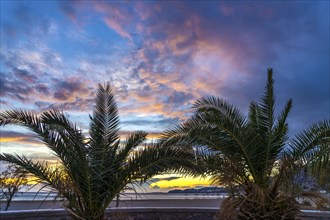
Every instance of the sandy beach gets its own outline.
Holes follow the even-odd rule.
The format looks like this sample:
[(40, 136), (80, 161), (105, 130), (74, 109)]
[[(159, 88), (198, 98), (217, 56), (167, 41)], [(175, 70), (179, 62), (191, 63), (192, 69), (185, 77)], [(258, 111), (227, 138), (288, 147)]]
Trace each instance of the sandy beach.
[[(122, 207), (210, 207), (219, 208), (221, 203), (223, 199), (178, 199), (177, 200), (173, 199), (149, 200), (121, 200), (119, 206)], [(12, 201), (11, 205), (8, 210), (25, 210), (48, 209), (55, 209), (62, 208), (62, 202), (58, 201), (43, 201), (45, 202), (39, 201)], [(1, 205), (1, 210), (3, 210), (5, 203), (2, 200)], [(110, 207), (115, 207), (115, 202), (110, 203)]]

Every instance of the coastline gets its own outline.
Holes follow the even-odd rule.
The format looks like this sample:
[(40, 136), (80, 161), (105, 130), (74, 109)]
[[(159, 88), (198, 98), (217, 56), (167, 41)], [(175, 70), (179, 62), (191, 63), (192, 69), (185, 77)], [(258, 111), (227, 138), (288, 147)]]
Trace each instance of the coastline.
[[(126, 207), (197, 207), (220, 208), (221, 203), (223, 200), (221, 197), (216, 199), (164, 199), (142, 200), (137, 200), (133, 199), (129, 200), (120, 200), (119, 207), (125, 208)], [(42, 201), (21, 201), (13, 200), (8, 210), (28, 210), (55, 209), (62, 209), (62, 201), (48, 201), (50, 200)], [(5, 201), (0, 201), (1, 210), (2, 212), (5, 205)], [(116, 205), (116, 201), (111, 202), (109, 207), (114, 208)]]

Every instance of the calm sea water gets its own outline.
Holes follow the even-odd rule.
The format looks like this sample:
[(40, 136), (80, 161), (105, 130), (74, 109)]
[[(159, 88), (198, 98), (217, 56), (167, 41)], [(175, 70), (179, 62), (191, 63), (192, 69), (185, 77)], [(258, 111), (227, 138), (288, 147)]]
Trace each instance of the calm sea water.
[[(127, 193), (120, 196), (120, 200), (152, 200), (173, 199), (177, 200), (180, 199), (214, 199), (223, 198), (227, 196), (227, 194), (225, 193), (198, 193), (194, 194), (190, 193), (143, 193), (137, 194), (131, 193)], [(18, 193), (14, 196), (13, 200), (18, 201), (30, 201), (35, 200), (39, 201), (48, 200), (52, 200), (56, 199), (56, 194), (54, 193), (42, 192), (37, 193), (33, 192), (26, 192), (22, 193)]]

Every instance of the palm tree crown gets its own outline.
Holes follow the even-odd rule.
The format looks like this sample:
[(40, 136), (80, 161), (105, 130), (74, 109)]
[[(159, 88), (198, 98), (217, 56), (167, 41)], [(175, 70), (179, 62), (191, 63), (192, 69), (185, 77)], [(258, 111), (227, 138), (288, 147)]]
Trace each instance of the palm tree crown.
[(50, 167), (44, 162), (35, 162), (23, 156), (0, 153), (0, 160), (16, 164), (39, 179), (40, 182), (57, 191), (60, 196), (64, 198), (64, 206), (73, 218), (82, 219), (103, 219), (105, 210), (116, 195), (129, 184), (135, 181), (144, 181), (156, 174), (168, 171), (183, 171), (187, 174), (195, 174), (199, 168), (192, 163), (195, 155), (177, 148), (163, 148), (156, 144), (148, 144), (141, 150), (135, 149), (146, 140), (147, 133), (138, 131), (128, 136), (125, 141), (120, 141), (119, 132), (119, 122), (118, 111), (111, 87), (108, 83), (106, 86), (99, 85), (96, 102), (91, 120), (89, 135), (85, 136), (77, 126), (70, 122), (64, 114), (57, 110), (51, 110), (36, 114), (21, 110), (8, 110), (0, 112), (0, 125), (13, 124), (24, 126), (36, 133), (40, 140), (47, 145), (60, 160), (61, 166), (54, 168)]
[[(194, 146), (199, 157), (203, 158), (208, 174), (212, 176), (214, 182), (232, 188), (234, 193), (222, 204), (222, 219), (276, 219), (280, 216), (284, 219), (289, 219), (296, 214), (295, 190), (284, 185), (290, 183), (297, 171), (311, 162), (318, 161), (322, 154), (324, 159), (320, 162), (329, 164), (329, 153), (330, 121), (324, 121), (313, 125), (308, 129), (290, 140), (288, 136), (288, 128), (287, 119), (293, 103), (290, 99), (276, 119), (274, 112), (275, 108), (274, 83), (272, 69), (268, 69), (268, 77), (264, 94), (259, 103), (254, 102), (250, 104), (248, 115), (244, 116), (236, 107), (219, 98), (209, 96), (196, 101), (193, 107), (195, 113), (187, 121), (165, 132), (162, 139), (163, 143), (179, 145), (190, 145)], [(236, 191), (238, 186), (240, 190)], [(326, 157), (323, 153), (327, 153)]]

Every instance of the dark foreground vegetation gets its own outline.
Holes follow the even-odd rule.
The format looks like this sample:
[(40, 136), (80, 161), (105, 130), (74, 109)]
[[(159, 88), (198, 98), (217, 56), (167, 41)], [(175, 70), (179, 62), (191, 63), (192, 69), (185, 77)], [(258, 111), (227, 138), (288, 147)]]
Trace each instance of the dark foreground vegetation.
[(313, 169), (320, 173), (330, 176), (329, 168), (330, 162), (330, 121), (326, 120), (312, 125), (292, 139), (287, 136), (289, 127), (287, 121), (292, 105), (292, 100), (288, 101), (278, 117), (275, 116), (275, 102), (273, 74), (272, 69), (268, 69), (268, 77), (264, 93), (260, 101), (251, 103), (246, 117), (238, 108), (219, 98), (211, 96), (197, 100), (193, 107), (194, 115), (185, 122), (166, 131), (162, 140), (166, 144), (195, 149), (196, 154), (204, 163), (207, 175), (211, 176), (215, 184), (221, 184), (231, 189), (229, 196), (222, 204), (218, 219), (293, 219), (299, 213), (299, 205), (296, 198), (306, 198), (319, 208), (323, 208), (329, 205), (329, 200), (317, 192), (305, 192), (294, 181), (296, 175), (304, 168)]
[(175, 172), (187, 175), (210, 175), (215, 183), (229, 188), (229, 197), (223, 202), (218, 219), (294, 219), (299, 213), (297, 198), (307, 197), (314, 205), (320, 208), (326, 207), (328, 201), (317, 192), (304, 192), (294, 181), (294, 176), (304, 168), (308, 169), (321, 176), (329, 176), (330, 152), (330, 121), (326, 120), (312, 125), (293, 138), (289, 138), (287, 119), (292, 106), (292, 100), (288, 101), (281, 113), (275, 118), (275, 100), (272, 71), (270, 68), (264, 94), (259, 102), (251, 102), (247, 117), (235, 107), (224, 100), (211, 96), (195, 101), (193, 116), (186, 121), (164, 132), (158, 143), (141, 145), (146, 139), (147, 133), (140, 131), (131, 134), (125, 141), (121, 141), (119, 135), (119, 121), (118, 112), (113, 93), (109, 85), (99, 87), (88, 136), (84, 135), (76, 125), (69, 121), (65, 114), (57, 110), (50, 110), (38, 114), (21, 110), (8, 110), (0, 112), (0, 125), (15, 124), (29, 128), (51, 149), (61, 162), (61, 166), (51, 167), (44, 162), (33, 161), (23, 156), (0, 153), (0, 160), (18, 165), (23, 172), (33, 175), (41, 183), (57, 192), (64, 200), (64, 206), (73, 219), (104, 219), (105, 211), (111, 201), (123, 190), (139, 182), (143, 182), (155, 175), (167, 172)]
[(198, 167), (194, 162), (195, 158), (194, 154), (178, 148), (164, 148), (156, 144), (144, 144), (141, 150), (137, 150), (146, 139), (147, 133), (139, 131), (132, 134), (123, 141), (120, 140), (119, 131), (119, 119), (117, 107), (110, 85), (99, 85), (96, 102), (91, 120), (89, 135), (85, 136), (77, 126), (68, 120), (67, 115), (57, 110), (50, 110), (38, 114), (21, 110), (0, 111), (0, 125), (12, 124), (24, 126), (36, 133), (38, 138), (56, 155), (61, 162), (61, 166), (55, 167), (48, 166), (46, 162), (33, 161), (23, 156), (2, 153), (0, 157), (2, 161), (12, 163), (20, 167), (22, 171), (31, 174), (46, 187), (57, 192), (59, 196), (64, 199), (63, 205), (73, 219), (103, 219), (105, 210), (113, 199), (123, 190), (134, 187), (134, 184), (145, 181), (155, 175), (166, 172), (184, 172), (191, 175), (195, 175), (202, 172), (202, 168)]

